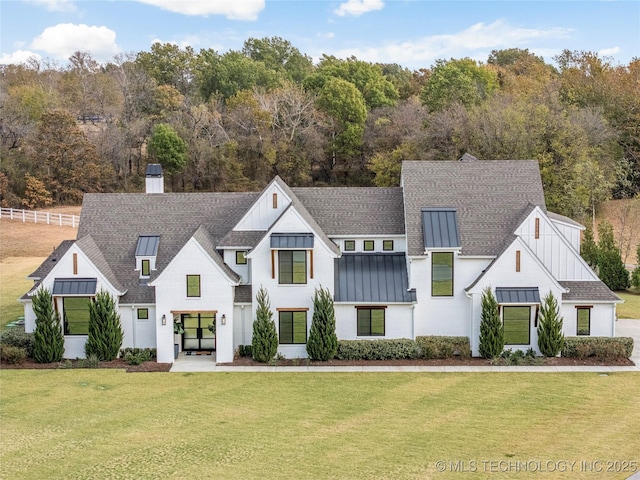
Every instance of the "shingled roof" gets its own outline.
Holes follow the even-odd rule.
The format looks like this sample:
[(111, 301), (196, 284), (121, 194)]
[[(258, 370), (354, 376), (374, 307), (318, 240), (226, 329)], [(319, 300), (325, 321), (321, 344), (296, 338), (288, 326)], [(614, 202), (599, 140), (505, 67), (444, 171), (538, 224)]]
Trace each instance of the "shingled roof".
[(537, 161), (521, 160), (473, 161), (404, 161), (402, 172), (408, 248), (409, 255), (424, 255), (421, 209), (439, 207), (456, 209), (460, 233), (462, 255), (497, 255), (507, 237), (515, 230), (525, 208), (530, 204), (537, 205), (546, 211), (543, 190)]
[(562, 281), (558, 282), (569, 291), (562, 294), (562, 300), (567, 301), (578, 302), (582, 301), (589, 302), (622, 302), (622, 299), (608, 288), (602, 281)]
[(290, 189), (329, 236), (360, 235), (399, 235), (404, 234), (403, 201), (402, 188), (398, 187), (387, 188), (373, 187), (299, 187)]
[[(161, 236), (157, 256), (155, 277), (161, 272), (202, 225), (210, 239), (207, 243), (210, 247), (217, 244), (234, 226), (260, 193), (192, 193), (128, 194), (85, 194), (83, 204), (78, 235), (80, 239), (89, 234), (122, 287), (128, 291), (121, 299), (121, 303), (151, 303), (155, 301), (154, 289), (139, 281), (139, 272), (135, 271), (135, 252), (139, 234), (146, 232), (160, 232)], [(199, 240), (205, 238), (200, 231), (197, 236)]]

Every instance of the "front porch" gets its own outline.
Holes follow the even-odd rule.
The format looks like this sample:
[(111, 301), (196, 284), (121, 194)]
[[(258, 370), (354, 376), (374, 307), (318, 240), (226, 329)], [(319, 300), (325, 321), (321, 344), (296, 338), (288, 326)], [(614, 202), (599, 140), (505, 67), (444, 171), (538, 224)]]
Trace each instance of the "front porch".
[(177, 359), (175, 359), (170, 371), (173, 372), (200, 372), (215, 371), (216, 363), (216, 352), (214, 351), (209, 355), (187, 354), (190, 352), (180, 352)]

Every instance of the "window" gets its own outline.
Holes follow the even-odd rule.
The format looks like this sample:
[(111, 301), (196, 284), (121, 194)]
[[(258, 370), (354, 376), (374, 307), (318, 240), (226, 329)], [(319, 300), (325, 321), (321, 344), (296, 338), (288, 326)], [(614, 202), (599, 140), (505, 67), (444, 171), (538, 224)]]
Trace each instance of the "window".
[(141, 265), (141, 275), (145, 277), (146, 277), (150, 276), (150, 260), (146, 259), (143, 259)]
[(577, 335), (590, 335), (590, 317), (591, 307), (577, 307)]
[(530, 306), (503, 306), (503, 321), (504, 339), (506, 345), (530, 345)]
[(279, 344), (306, 344), (307, 338), (307, 332), (306, 311), (279, 311)]
[(365, 240), (364, 243), (363, 250), (366, 251), (374, 251), (375, 247), (375, 242), (372, 240)]
[(306, 261), (307, 255), (305, 250), (300, 251), (279, 251), (279, 284), (307, 284)]
[(200, 286), (200, 275), (186, 275), (187, 283), (187, 297), (201, 297)]
[(344, 243), (344, 251), (355, 251), (355, 241), (353, 240), (345, 240)]
[(384, 240), (383, 243), (383, 251), (393, 251), (394, 249), (394, 241), (392, 240)]
[(357, 336), (385, 336), (385, 308), (357, 308)]
[(432, 296), (453, 296), (453, 252), (432, 252)]
[(89, 317), (89, 307), (90, 297), (63, 297), (63, 312), (64, 334), (67, 335), (88, 335)]
[(236, 251), (236, 264), (239, 265), (246, 265), (247, 263), (246, 255), (247, 251)]
[(149, 313), (147, 308), (141, 308), (137, 309), (137, 319), (140, 320), (148, 320), (149, 318)]

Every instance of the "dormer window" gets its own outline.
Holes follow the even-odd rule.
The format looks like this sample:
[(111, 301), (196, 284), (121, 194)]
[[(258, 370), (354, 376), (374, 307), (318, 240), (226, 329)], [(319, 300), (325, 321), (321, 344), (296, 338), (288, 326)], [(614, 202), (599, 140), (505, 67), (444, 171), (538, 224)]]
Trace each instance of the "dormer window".
[(140, 271), (140, 278), (149, 278), (151, 275), (151, 271), (155, 269), (156, 258), (159, 245), (160, 235), (140, 235), (138, 239), (135, 255), (136, 257), (136, 270)]

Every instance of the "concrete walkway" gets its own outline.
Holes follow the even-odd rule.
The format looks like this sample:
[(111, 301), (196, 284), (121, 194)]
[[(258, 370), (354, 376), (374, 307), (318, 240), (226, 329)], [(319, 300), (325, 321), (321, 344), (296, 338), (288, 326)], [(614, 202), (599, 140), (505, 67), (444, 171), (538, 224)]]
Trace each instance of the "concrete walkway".
[(438, 373), (451, 372), (528, 372), (545, 373), (578, 372), (606, 373), (621, 372), (640, 372), (640, 320), (618, 320), (616, 327), (616, 336), (629, 336), (634, 338), (634, 350), (631, 358), (636, 366), (493, 366), (425, 366), (421, 365), (399, 366), (257, 366), (223, 366), (215, 364), (215, 356), (184, 356), (182, 352), (171, 368), (170, 372), (319, 372), (329, 372), (333, 373), (342, 372), (434, 372)]

